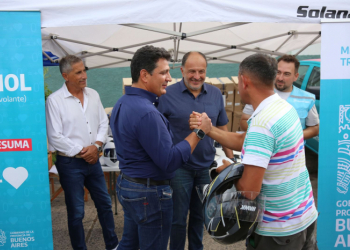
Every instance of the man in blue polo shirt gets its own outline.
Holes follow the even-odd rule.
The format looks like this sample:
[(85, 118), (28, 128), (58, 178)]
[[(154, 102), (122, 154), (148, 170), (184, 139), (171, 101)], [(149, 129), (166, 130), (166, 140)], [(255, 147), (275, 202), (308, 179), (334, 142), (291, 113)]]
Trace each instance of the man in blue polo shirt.
[[(167, 87), (167, 94), (161, 97), (159, 103), (158, 110), (169, 120), (171, 129), (174, 134), (173, 140), (174, 144), (181, 142), (191, 131), (188, 125), (189, 115), (194, 111), (205, 112), (211, 120), (212, 125), (226, 131), (228, 120), (225, 110), (222, 95), (219, 89), (204, 82), (206, 75), (207, 62), (205, 55), (199, 52), (189, 52), (183, 56), (181, 70), (183, 77), (181, 81), (171, 86)], [(214, 159), (215, 153), (215, 149), (212, 138), (206, 137), (198, 145), (189, 159), (181, 168), (177, 170), (174, 178), (171, 183), (173, 190), (173, 199), (175, 204), (174, 211), (170, 241), (170, 250), (175, 250), (184, 249), (186, 238), (186, 225), (188, 210), (190, 210), (188, 233), (189, 249), (198, 250), (203, 249), (202, 239), (203, 237), (203, 229), (202, 204), (200, 201), (195, 188), (198, 185), (210, 183), (208, 170)], [(224, 148), (227, 157), (233, 158), (233, 151)]]
[(160, 96), (166, 93), (166, 86), (171, 79), (168, 62), (170, 55), (165, 49), (149, 46), (145, 46), (136, 51), (131, 62), (132, 86), (125, 89), (126, 94), (118, 100), (112, 111), (110, 122), (121, 173), (117, 181), (117, 194), (124, 211), (124, 230), (122, 239), (119, 244), (118, 250), (131, 249), (154, 250), (166, 250), (170, 233), (173, 210), (172, 190), (169, 184), (177, 169), (187, 162), (191, 154), (198, 143), (211, 128), (211, 122), (207, 115), (202, 118), (202, 126), (196, 131), (187, 133), (187, 137), (176, 144), (173, 143), (169, 122), (156, 108)]

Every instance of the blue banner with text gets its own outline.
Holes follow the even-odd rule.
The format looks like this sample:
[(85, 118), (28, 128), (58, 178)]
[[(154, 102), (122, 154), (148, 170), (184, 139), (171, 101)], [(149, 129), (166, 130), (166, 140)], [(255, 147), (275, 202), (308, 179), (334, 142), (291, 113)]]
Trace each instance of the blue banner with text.
[(40, 12), (36, 11), (20, 12), (0, 12), (0, 160), (0, 249), (33, 249), (38, 250), (53, 249), (51, 214), (49, 182), (48, 177), (47, 145), (45, 115), (45, 103), (43, 73)]
[(318, 220), (317, 233), (318, 245), (320, 250), (340, 249), (350, 248), (350, 242), (350, 160), (350, 100), (349, 96), (350, 90), (350, 31), (350, 23), (322, 23), (321, 68), (320, 119), (319, 161), (318, 194), (318, 210), (320, 213)]

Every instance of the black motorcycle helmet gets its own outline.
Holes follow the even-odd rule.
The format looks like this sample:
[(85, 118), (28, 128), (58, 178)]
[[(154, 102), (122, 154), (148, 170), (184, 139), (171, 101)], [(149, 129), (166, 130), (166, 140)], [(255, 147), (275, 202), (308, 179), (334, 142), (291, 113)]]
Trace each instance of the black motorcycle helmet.
[(237, 180), (241, 178), (244, 168), (243, 164), (237, 163), (239, 164), (232, 164), (215, 177), (211, 183), (207, 186), (205, 188), (203, 192), (203, 212), (205, 227), (212, 238), (219, 243), (224, 244), (232, 244), (239, 241), (244, 240), (255, 230), (257, 223), (261, 221), (264, 209), (265, 201), (262, 195), (254, 192), (241, 192), (236, 189), (235, 184)]

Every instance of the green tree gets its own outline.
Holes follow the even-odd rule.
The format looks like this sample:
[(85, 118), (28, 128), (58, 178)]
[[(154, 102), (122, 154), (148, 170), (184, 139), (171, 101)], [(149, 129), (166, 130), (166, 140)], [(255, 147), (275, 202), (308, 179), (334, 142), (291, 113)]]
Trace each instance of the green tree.
[(44, 75), (44, 86), (45, 98), (45, 102), (47, 98), (52, 92), (49, 88), (47, 82), (46, 84), (45, 80), (50, 76), (48, 75), (47, 74), (49, 70), (49, 68), (48, 67), (44, 67), (43, 75)]

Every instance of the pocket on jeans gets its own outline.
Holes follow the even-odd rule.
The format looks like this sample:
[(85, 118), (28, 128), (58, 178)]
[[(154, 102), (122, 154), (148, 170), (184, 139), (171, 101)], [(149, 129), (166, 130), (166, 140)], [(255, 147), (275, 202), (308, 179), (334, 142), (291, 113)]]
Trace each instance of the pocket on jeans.
[(137, 197), (129, 198), (125, 197), (121, 194), (120, 193), (121, 202), (125, 210), (126, 208), (129, 212), (133, 214), (139, 223), (145, 222), (147, 219), (147, 213), (146, 206), (148, 205), (146, 197)]
[(162, 189), (162, 196), (159, 198), (162, 200), (168, 200), (172, 199), (172, 197), (173, 191), (171, 187), (169, 185), (169, 187)]
[(71, 157), (58, 156), (57, 159), (56, 165), (61, 165), (59, 164), (66, 165), (70, 164), (73, 160), (73, 158)]

